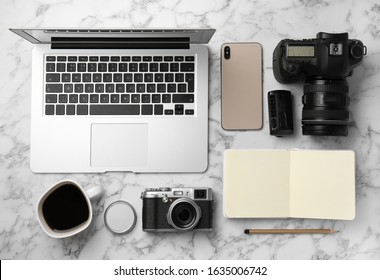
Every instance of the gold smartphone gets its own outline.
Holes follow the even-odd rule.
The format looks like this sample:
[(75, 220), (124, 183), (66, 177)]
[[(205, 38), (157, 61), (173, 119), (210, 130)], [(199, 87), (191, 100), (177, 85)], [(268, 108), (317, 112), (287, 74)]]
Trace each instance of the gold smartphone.
[(221, 98), (222, 108), (221, 124), (224, 130), (254, 130), (261, 129), (263, 125), (262, 83), (262, 47), (259, 43), (253, 42), (245, 43), (224, 43), (221, 48)]

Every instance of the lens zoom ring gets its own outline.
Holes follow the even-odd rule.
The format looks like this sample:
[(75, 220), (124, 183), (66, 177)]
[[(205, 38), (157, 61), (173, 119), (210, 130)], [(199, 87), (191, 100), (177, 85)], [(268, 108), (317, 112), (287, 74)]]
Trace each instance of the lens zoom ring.
[(320, 118), (325, 119), (340, 120), (344, 120), (349, 118), (349, 111), (343, 110), (303, 110), (302, 113), (302, 118), (305, 119), (318, 119)]
[(305, 84), (304, 87), (304, 93), (324, 92), (329, 92), (344, 93), (348, 93), (349, 88), (348, 85), (340, 84)]

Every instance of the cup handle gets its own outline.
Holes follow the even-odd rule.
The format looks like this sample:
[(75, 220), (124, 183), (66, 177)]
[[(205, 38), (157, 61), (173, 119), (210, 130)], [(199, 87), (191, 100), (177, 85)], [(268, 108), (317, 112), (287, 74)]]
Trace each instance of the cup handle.
[(99, 198), (100, 198), (101, 195), (103, 191), (101, 187), (99, 186), (95, 186), (91, 187), (87, 189), (85, 189), (85, 191), (87, 195), (90, 200), (95, 200)]

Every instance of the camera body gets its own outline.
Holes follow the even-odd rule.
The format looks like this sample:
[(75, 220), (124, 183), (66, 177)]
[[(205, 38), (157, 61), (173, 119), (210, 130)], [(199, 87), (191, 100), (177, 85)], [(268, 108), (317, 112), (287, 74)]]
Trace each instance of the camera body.
[(274, 76), (279, 83), (292, 83), (298, 81), (302, 74), (306, 77), (304, 88), (302, 119), (302, 134), (307, 135), (347, 136), (348, 132), (349, 116), (348, 106), (350, 101), (348, 96), (349, 88), (346, 77), (353, 75), (353, 69), (363, 61), (363, 57), (366, 53), (367, 49), (360, 40), (352, 39), (348, 39), (348, 33), (331, 34), (329, 33), (319, 32), (316, 39), (310, 39), (296, 40), (286, 39), (279, 42), (273, 53), (273, 70)]
[(213, 205), (213, 197), (211, 188), (159, 188), (157, 189), (147, 189), (140, 195), (143, 202), (142, 213), (142, 223), (143, 231), (150, 232), (180, 232), (192, 230), (205, 231), (212, 231)]
[(319, 32), (316, 39), (308, 39), (298, 40), (286, 39), (279, 42), (274, 51), (273, 56), (273, 70), (276, 80), (281, 83), (292, 83), (298, 81), (302, 72), (307, 78), (314, 77), (320, 77), (326, 79), (341, 79), (352, 75), (354, 67), (361, 63), (365, 54), (366, 48), (361, 41), (354, 39), (348, 39), (348, 33), (331, 34), (329, 33)]

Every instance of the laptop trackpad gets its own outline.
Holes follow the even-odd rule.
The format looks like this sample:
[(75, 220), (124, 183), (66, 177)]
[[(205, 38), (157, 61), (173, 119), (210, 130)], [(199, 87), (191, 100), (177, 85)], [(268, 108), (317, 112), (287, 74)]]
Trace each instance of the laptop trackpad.
[(91, 133), (91, 166), (104, 167), (139, 167), (147, 165), (148, 143), (148, 124), (92, 124)]

